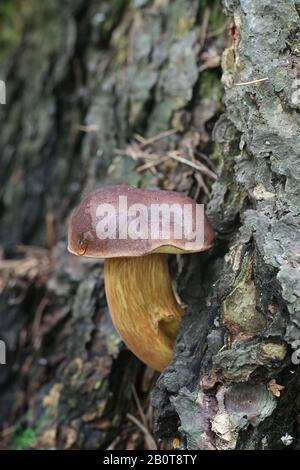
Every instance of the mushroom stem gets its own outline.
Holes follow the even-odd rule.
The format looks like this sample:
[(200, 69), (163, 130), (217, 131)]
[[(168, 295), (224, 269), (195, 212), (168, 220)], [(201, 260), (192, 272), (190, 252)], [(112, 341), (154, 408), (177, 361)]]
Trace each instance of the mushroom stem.
[(174, 343), (177, 335), (182, 314), (182, 310), (176, 301), (172, 288), (168, 268), (166, 254), (159, 253), (140, 257), (122, 258), (106, 258), (104, 271), (107, 300), (113, 322), (127, 346), (139, 359), (157, 371), (162, 371), (170, 363)]

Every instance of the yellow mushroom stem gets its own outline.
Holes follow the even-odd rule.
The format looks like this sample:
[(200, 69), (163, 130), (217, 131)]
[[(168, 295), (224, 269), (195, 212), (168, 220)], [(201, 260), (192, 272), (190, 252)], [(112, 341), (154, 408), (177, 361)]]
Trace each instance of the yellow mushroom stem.
[(173, 346), (177, 335), (182, 314), (182, 310), (175, 298), (170, 280), (166, 255), (157, 253), (141, 257), (121, 258), (113, 258), (105, 259), (105, 266), (104, 270), (106, 295), (113, 323), (128, 347), (139, 359), (157, 371), (163, 371), (169, 363), (172, 357)]

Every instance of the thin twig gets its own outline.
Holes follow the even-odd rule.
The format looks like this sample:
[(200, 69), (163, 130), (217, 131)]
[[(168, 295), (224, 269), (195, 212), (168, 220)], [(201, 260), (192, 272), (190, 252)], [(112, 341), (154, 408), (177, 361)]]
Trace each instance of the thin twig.
[(193, 149), (189, 149), (190, 159), (182, 157), (179, 151), (169, 151), (164, 155), (153, 153), (149, 150), (147, 152), (144, 148), (161, 139), (176, 133), (176, 129), (170, 129), (170, 130), (162, 132), (151, 138), (147, 139), (138, 134), (134, 134), (135, 141), (131, 142), (129, 146), (124, 150), (118, 149), (114, 150), (117, 155), (126, 155), (135, 160), (144, 160), (144, 163), (137, 168), (137, 172), (141, 172), (147, 170), (154, 172), (156, 171), (156, 167), (170, 159), (177, 161), (179, 163), (184, 164), (202, 173), (215, 181), (217, 178), (215, 172), (202, 163), (195, 159)]
[(129, 420), (133, 422), (143, 433), (145, 438), (145, 442), (148, 450), (157, 450), (157, 446), (153, 437), (147, 428), (134, 416), (130, 413), (127, 413), (126, 416)]
[(150, 162), (148, 162), (144, 164), (139, 166), (136, 170), (139, 172), (146, 171), (144, 170), (152, 169), (152, 168), (157, 166), (163, 163), (168, 160), (169, 160), (169, 157), (162, 157), (156, 161)]
[(205, 174), (211, 178), (211, 179), (216, 180), (217, 178), (214, 172), (210, 170), (204, 165), (200, 163), (195, 163), (190, 161), (183, 157), (170, 153), (169, 152), (168, 157), (180, 163), (184, 164), (193, 168)]
[(195, 173), (195, 178), (197, 182), (197, 190), (195, 196), (194, 195), (195, 200), (197, 200), (200, 193), (201, 188), (203, 188), (205, 194), (207, 195), (209, 194), (209, 190), (206, 184), (205, 183), (203, 178), (200, 172), (196, 172), (198, 173)]
[(138, 410), (144, 426), (147, 427), (148, 425), (146, 417), (144, 412), (142, 406), (135, 388), (133, 384), (131, 386), (133, 394), (134, 399), (136, 403), (137, 407)]
[(152, 168), (170, 159), (172, 159), (180, 163), (184, 164), (193, 168), (194, 169), (199, 171), (209, 177), (215, 181), (217, 177), (215, 173), (200, 162), (193, 162), (179, 155), (177, 151), (172, 151), (168, 152), (165, 156), (145, 152), (141, 150), (139, 151), (132, 146), (131, 146), (124, 150), (116, 150), (116, 153), (122, 155), (126, 155), (130, 157), (134, 160), (144, 159), (145, 160), (153, 160), (138, 167), (139, 172), (143, 171), (149, 168)]
[(197, 156), (204, 160), (207, 164), (212, 170), (213, 171), (215, 172), (215, 168), (216, 170), (214, 163), (203, 153), (197, 150), (195, 151), (197, 152), (195, 152)]
[(223, 25), (217, 29), (207, 34), (207, 38), (209, 39), (213, 37), (215, 37), (221, 34), (225, 31), (227, 26), (226, 25), (225, 23), (224, 25)]
[(41, 344), (41, 340), (40, 327), (42, 319), (43, 314), (46, 308), (49, 304), (49, 300), (47, 297), (43, 297), (36, 310), (36, 311), (32, 326), (32, 334), (31, 332), (33, 348), (34, 350), (38, 350)]
[(203, 19), (201, 27), (200, 44), (200, 50), (202, 50), (205, 44), (206, 39), (207, 35), (207, 31), (209, 22), (210, 12), (210, 8), (206, 7), (204, 11)]
[(164, 131), (150, 138), (146, 139), (138, 134), (134, 134), (134, 138), (141, 144), (144, 146), (152, 144), (157, 141), (167, 137), (176, 133), (178, 131), (175, 129), (170, 129), (166, 131)]
[(264, 77), (266, 78), (256, 79), (251, 81), (245, 82), (235, 83), (234, 86), (241, 86), (253, 84), (261, 82), (268, 80), (270, 79), (268, 77)]
[(115, 450), (116, 445), (118, 444), (120, 440), (120, 436), (117, 436), (110, 444), (106, 449), (107, 450)]
[(216, 56), (209, 58), (206, 60), (203, 61), (205, 62), (201, 65), (200, 65), (198, 69), (199, 73), (204, 71), (207, 69), (211, 68), (215, 68), (219, 66), (221, 62), (221, 59), (219, 55), (216, 55)]
[(152, 408), (151, 404), (149, 404), (146, 416), (148, 421), (149, 422), (153, 422), (153, 406)]

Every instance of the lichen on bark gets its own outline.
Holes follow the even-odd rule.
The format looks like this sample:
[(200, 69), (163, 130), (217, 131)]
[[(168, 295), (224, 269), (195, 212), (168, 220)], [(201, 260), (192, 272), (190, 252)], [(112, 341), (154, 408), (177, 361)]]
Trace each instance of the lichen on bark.
[[(182, 436), (188, 444), (196, 440), (198, 448), (283, 448), (281, 436), (288, 432), (294, 436), (294, 447), (298, 447), (298, 428), (294, 425), (299, 409), (298, 401), (295, 410), (289, 402), (296, 393), (299, 372), (291, 362), (290, 346), (299, 336), (300, 301), (299, 296), (299, 210), (300, 204), (299, 181), (299, 98), (299, 60), (295, 46), (299, 37), (299, 15), (293, 1), (225, 1), (224, 6), (230, 20), (231, 43), (223, 55), (223, 82), (225, 90), (226, 113), (215, 126), (214, 135), (220, 147), (221, 166), (219, 180), (214, 184), (209, 208), (211, 217), (218, 232), (220, 246), (228, 249), (226, 256), (218, 261), (220, 252), (216, 251), (205, 274), (207, 294), (183, 326), (175, 351), (174, 361), (159, 380), (153, 399), (164, 405), (165, 414), (160, 413), (157, 422), (158, 431), (163, 433), (167, 423), (173, 423), (170, 434), (177, 426), (175, 416), (168, 404), (170, 395), (180, 420)], [(241, 394), (235, 399), (235, 410), (246, 418), (245, 422), (236, 422), (232, 409), (220, 397), (230, 387), (240, 387), (244, 383)], [(276, 400), (268, 390), (268, 381), (273, 377), (286, 387)], [(191, 429), (186, 424), (190, 407), (185, 404), (193, 392), (193, 408), (198, 402), (194, 416), (196, 421)], [(244, 397), (252, 389), (251, 402), (256, 403), (250, 417)], [(182, 372), (183, 363), (190, 373), (188, 379)], [(207, 407), (208, 400), (215, 402), (216, 408)], [(285, 419), (280, 423), (277, 418), (284, 415)], [(193, 350), (193, 358), (187, 353)], [(188, 327), (193, 324), (193, 333)], [(201, 263), (198, 269), (201, 274)]]

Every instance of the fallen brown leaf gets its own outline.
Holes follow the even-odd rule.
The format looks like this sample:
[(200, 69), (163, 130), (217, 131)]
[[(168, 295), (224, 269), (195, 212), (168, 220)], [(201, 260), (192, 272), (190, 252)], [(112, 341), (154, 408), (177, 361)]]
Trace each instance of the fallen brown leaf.
[(275, 379), (271, 379), (273, 380), (270, 380), (267, 386), (269, 391), (275, 396), (278, 397), (280, 397), (282, 389), (283, 391), (285, 387), (281, 385), (277, 384)]

